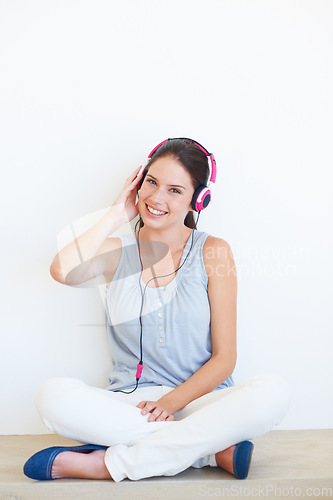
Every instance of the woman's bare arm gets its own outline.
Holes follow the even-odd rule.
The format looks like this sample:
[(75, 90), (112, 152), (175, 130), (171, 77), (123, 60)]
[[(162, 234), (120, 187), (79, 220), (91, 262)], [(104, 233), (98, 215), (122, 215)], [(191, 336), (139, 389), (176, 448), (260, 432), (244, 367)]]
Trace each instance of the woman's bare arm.
[(57, 281), (66, 285), (77, 285), (89, 280), (105, 272), (107, 267), (118, 260), (117, 252), (121, 252), (121, 243), (119, 238), (108, 238), (108, 236), (116, 231), (122, 224), (114, 213), (114, 208), (112, 207), (100, 221), (66, 246), (55, 256), (50, 267), (50, 275)]
[(139, 213), (138, 208), (135, 202), (137, 193), (137, 186), (142, 174), (142, 169), (138, 166), (127, 179), (123, 188), (110, 209), (99, 222), (62, 249), (55, 257), (50, 267), (51, 276), (60, 283), (73, 286), (74, 285), (80, 284), (104, 273), (110, 277), (118, 265), (121, 251), (121, 242), (119, 238), (108, 238), (112, 234), (124, 224), (130, 221)]

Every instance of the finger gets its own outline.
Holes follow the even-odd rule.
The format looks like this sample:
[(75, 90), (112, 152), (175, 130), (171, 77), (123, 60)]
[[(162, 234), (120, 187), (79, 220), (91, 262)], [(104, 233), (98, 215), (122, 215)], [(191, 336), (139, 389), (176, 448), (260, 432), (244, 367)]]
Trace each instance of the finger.
[(140, 166), (139, 169), (139, 173), (138, 171), (137, 176), (141, 175), (145, 169), (145, 166)]
[(139, 178), (139, 174), (141, 169), (144, 167), (140, 166), (138, 168), (134, 170), (131, 174), (126, 180), (125, 185), (124, 183), (124, 188), (127, 188)]
[(124, 189), (128, 192), (133, 192), (131, 191), (135, 190), (136, 186), (139, 187), (140, 180), (141, 180), (144, 168), (145, 167), (140, 167), (143, 169), (138, 174), (133, 177), (135, 178), (129, 177), (127, 180), (124, 186)]
[(141, 178), (145, 167), (142, 166), (137, 174), (132, 181), (131, 184), (136, 183), (140, 182), (137, 180)]
[(134, 177), (138, 175), (140, 170), (142, 169), (142, 165), (141, 165), (135, 169), (131, 174), (129, 177), (130, 178)]
[(168, 417), (169, 413), (165, 410), (157, 417), (159, 418), (156, 418), (156, 421), (163, 421)]
[(141, 412), (142, 414), (146, 414), (146, 413), (151, 411), (152, 410), (156, 407), (156, 403), (148, 401), (147, 401), (144, 406), (142, 411)]
[(139, 408), (143, 408), (145, 406), (146, 402), (147, 401), (142, 401), (136, 406)]
[(173, 415), (169, 415), (166, 419), (166, 421), (173, 421), (174, 420), (174, 416)]
[(139, 177), (142, 173), (145, 167), (141, 165), (142, 166), (140, 166), (136, 169), (135, 170), (131, 176), (129, 177), (134, 179), (132, 181), (132, 182), (138, 178), (136, 177)]
[(162, 412), (162, 410), (158, 408), (156, 408), (152, 413), (148, 419), (149, 422), (156, 420), (161, 414)]

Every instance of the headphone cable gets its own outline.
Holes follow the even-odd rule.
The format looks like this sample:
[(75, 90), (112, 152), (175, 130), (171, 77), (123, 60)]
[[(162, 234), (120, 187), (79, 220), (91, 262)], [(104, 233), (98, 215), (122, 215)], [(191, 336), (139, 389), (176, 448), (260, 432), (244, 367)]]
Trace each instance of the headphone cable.
[[(166, 275), (155, 276), (148, 281), (145, 285), (144, 293), (142, 294), (141, 282), (143, 267), (141, 256), (139, 240), (140, 226), (139, 227), (137, 239), (138, 249), (141, 268), (141, 271), (139, 279), (139, 284), (141, 292), (142, 299), (139, 319), (140, 323), (140, 360), (137, 366), (136, 379), (136, 385), (134, 389), (128, 392), (120, 390), (116, 390), (113, 392), (121, 392), (127, 394), (129, 394), (133, 392), (137, 389), (139, 381), (140, 380), (143, 367), (143, 361), (142, 338), (142, 315), (144, 299), (144, 296), (149, 282), (153, 280), (158, 278), (170, 276), (172, 274), (176, 273), (185, 263), (191, 251), (193, 244), (194, 230), (197, 230), (197, 225), (201, 211), (199, 211), (196, 222), (195, 221), (195, 226), (192, 230), (192, 237), (191, 246), (189, 251), (185, 258), (183, 263), (179, 267), (179, 268), (172, 272)], [(141, 221), (141, 215), (139, 219)]]

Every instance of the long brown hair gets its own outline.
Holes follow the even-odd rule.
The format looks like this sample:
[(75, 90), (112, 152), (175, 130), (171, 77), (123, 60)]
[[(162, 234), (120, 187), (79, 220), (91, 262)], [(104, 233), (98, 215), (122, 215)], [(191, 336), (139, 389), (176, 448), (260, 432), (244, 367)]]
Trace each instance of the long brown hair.
[[(147, 172), (151, 166), (157, 159), (168, 156), (179, 162), (191, 176), (192, 183), (194, 191), (201, 185), (207, 185), (209, 177), (209, 170), (208, 159), (204, 152), (197, 146), (190, 141), (178, 139), (173, 139), (162, 144), (156, 151), (145, 167), (145, 171)], [(184, 220), (184, 225), (192, 229), (195, 227), (195, 222), (193, 212), (189, 211)], [(135, 232), (138, 223), (140, 223), (140, 228), (144, 226), (144, 222), (140, 217), (135, 226)]]

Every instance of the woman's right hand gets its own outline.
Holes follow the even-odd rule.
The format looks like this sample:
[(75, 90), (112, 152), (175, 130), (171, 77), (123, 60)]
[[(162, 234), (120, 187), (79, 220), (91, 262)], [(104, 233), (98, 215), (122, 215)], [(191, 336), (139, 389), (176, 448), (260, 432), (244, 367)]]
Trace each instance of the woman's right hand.
[(136, 168), (132, 173), (127, 179), (122, 190), (112, 205), (115, 216), (125, 224), (129, 222), (139, 214), (139, 211), (135, 203), (137, 192), (137, 186), (142, 176), (144, 168), (141, 166)]

